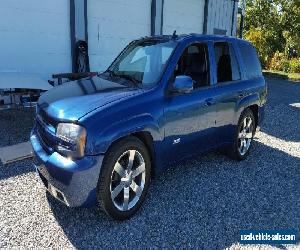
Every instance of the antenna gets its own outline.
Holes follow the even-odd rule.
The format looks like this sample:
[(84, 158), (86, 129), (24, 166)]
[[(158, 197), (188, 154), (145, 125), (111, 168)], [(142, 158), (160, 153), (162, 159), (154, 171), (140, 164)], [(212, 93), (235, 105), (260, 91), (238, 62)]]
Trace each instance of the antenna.
[(175, 39), (179, 36), (176, 34), (176, 30), (174, 30), (172, 37), (172, 39)]

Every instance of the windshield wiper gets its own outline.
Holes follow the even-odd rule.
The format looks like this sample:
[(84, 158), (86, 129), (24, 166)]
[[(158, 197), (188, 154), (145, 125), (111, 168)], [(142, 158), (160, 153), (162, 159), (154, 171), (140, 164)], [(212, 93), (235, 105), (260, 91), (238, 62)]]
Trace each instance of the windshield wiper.
[(109, 69), (108, 69), (103, 73), (108, 73), (110, 77), (112, 77), (116, 76), (115, 72)]
[(118, 77), (131, 81), (134, 85), (135, 86), (137, 87), (142, 83), (134, 77), (130, 75), (124, 74), (122, 74), (118, 75), (120, 74), (115, 74), (116, 77)]
[(115, 77), (122, 78), (128, 80), (134, 84), (134, 86), (138, 87), (141, 83), (141, 82), (134, 77), (130, 75), (124, 74), (117, 74), (112, 70), (109, 69), (107, 70), (103, 73), (108, 73), (109, 75), (109, 77)]

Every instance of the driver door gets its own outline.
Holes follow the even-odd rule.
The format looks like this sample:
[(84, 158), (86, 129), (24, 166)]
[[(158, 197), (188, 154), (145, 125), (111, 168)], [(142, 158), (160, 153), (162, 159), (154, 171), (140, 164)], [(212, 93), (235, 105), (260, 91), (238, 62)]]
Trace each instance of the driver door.
[(178, 62), (174, 74), (173, 83), (177, 75), (186, 75), (192, 77), (194, 84), (193, 91), (189, 93), (179, 94), (169, 94), (166, 98), (164, 111), (165, 119), (165, 145), (166, 147), (165, 158), (167, 162), (172, 162), (182, 158), (208, 149), (214, 146), (215, 122), (216, 107), (214, 99), (215, 95), (214, 87), (211, 84), (208, 47), (206, 43), (195, 43), (186, 48)]

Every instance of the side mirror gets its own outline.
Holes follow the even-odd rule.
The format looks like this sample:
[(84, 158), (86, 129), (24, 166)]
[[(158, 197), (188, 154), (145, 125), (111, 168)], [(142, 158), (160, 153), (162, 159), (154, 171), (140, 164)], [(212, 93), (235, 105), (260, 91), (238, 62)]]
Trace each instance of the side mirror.
[(176, 77), (175, 81), (171, 90), (171, 92), (176, 93), (188, 93), (192, 91), (193, 89), (193, 79), (190, 77), (185, 75), (181, 75)]

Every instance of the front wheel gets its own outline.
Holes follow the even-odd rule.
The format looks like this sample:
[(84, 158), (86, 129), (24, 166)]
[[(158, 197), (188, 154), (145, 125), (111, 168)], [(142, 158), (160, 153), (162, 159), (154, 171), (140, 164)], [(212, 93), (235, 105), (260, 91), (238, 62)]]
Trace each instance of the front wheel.
[(115, 219), (122, 220), (127, 219), (134, 215), (144, 201), (150, 183), (151, 161), (147, 149), (141, 141), (135, 137), (131, 137), (118, 142), (112, 146), (110, 150), (107, 153), (104, 160), (98, 184), (98, 201), (102, 209), (110, 216)]
[(244, 160), (249, 154), (250, 149), (252, 145), (253, 138), (255, 134), (256, 124), (255, 118), (252, 111), (250, 109), (246, 109), (241, 115), (238, 124), (237, 129), (236, 131), (233, 145), (229, 153), (231, 157), (237, 160)]

